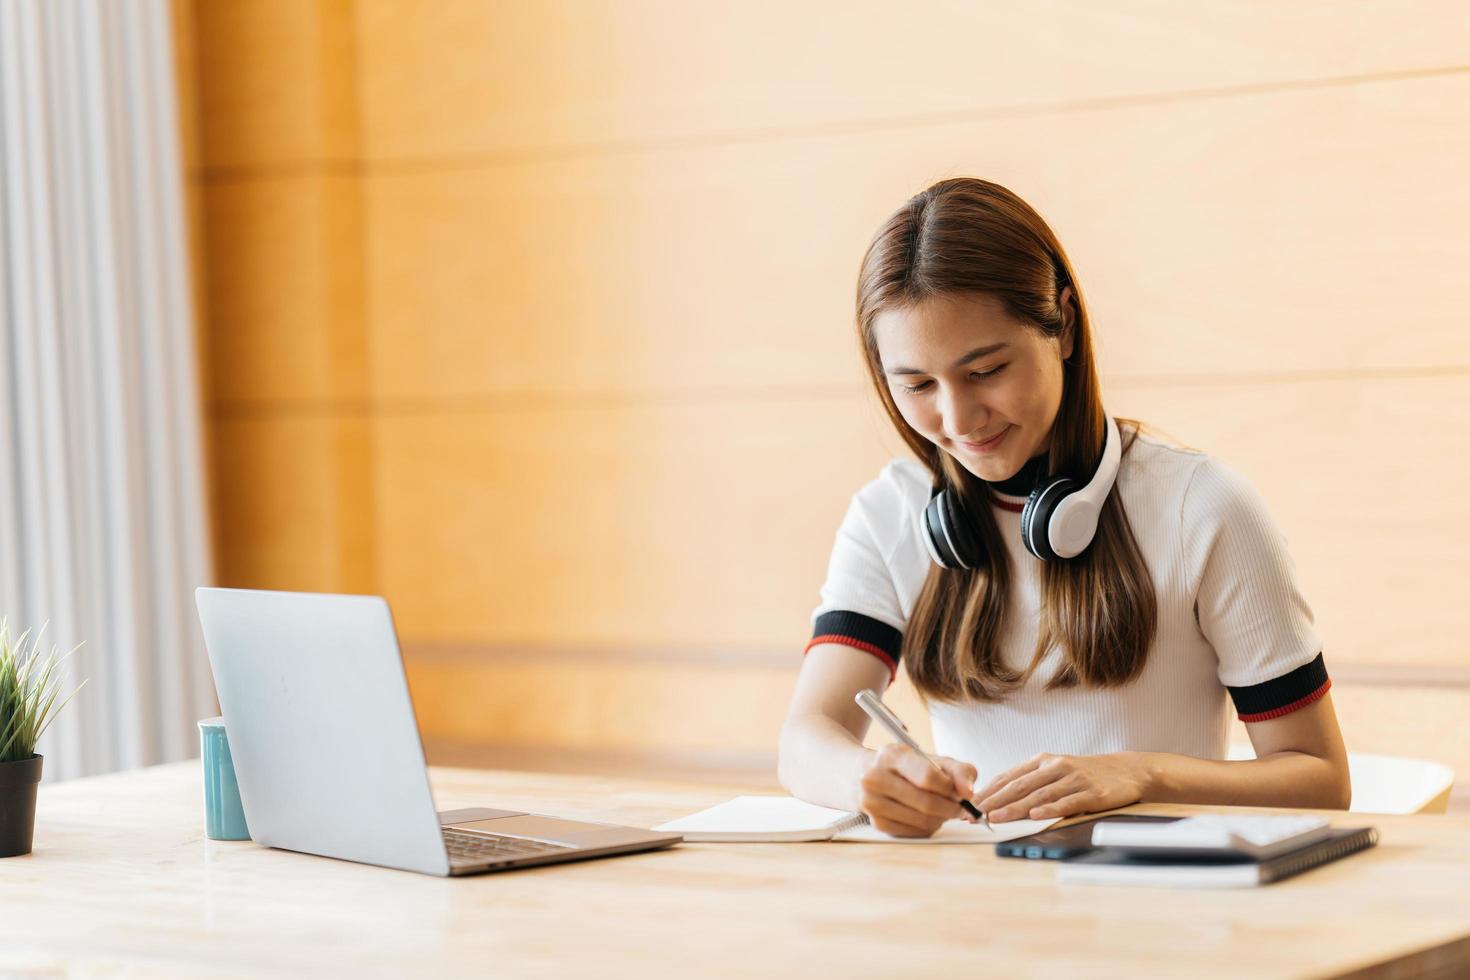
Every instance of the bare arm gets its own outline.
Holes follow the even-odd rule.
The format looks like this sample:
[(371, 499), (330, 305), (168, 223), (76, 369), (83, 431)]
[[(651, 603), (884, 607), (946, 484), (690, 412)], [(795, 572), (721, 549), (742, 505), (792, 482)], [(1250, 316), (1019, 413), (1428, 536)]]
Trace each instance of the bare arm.
[(942, 757), (935, 760), (944, 770), (938, 772), (924, 757), (903, 745), (889, 745), (877, 751), (862, 746), (868, 723), (867, 715), (854, 703), (854, 696), (866, 687), (880, 692), (887, 686), (889, 673), (885, 664), (869, 654), (840, 644), (821, 644), (807, 652), (780, 739), (778, 772), (783, 785), (795, 796), (813, 803), (867, 813), (877, 829), (898, 836), (929, 836), (946, 820), (962, 814), (957, 801), (972, 794), (976, 773), (971, 765)]
[(1171, 753), (1123, 752), (1092, 756), (1066, 756), (1042, 754), (1000, 776), (976, 794), (977, 805), (994, 820), (1054, 817), (1109, 809), (1139, 801), (1341, 809), (1350, 805), (1351, 792), (1346, 753), (1329, 693), (1311, 705), (1279, 718), (1246, 724), (1258, 759), (1235, 761), (1206, 760)]
[(886, 665), (870, 654), (839, 644), (819, 644), (806, 653), (780, 738), (778, 776), (789, 792), (809, 802), (849, 810), (859, 809), (859, 781), (876, 753), (861, 744), (870, 719), (854, 702), (855, 694), (868, 687), (880, 693), (888, 686), (889, 672)]
[(1152, 774), (1146, 801), (1214, 803), (1232, 805), (1287, 806), (1345, 810), (1352, 799), (1346, 751), (1329, 693), (1310, 705), (1279, 718), (1246, 724), (1247, 730), (1257, 756), (1256, 760), (1212, 761), (1170, 754), (1143, 753)]

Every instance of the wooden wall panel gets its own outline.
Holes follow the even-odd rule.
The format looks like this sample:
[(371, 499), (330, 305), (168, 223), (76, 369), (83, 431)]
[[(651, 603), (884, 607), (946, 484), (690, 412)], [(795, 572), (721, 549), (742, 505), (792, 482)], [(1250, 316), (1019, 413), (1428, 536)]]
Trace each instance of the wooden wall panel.
[(907, 196), (941, 175), (975, 172), (1010, 185), (1050, 217), (1071, 254), (1096, 317), (1105, 372), (1122, 378), (1369, 371), (1470, 364), (1464, 312), (1455, 297), (1470, 239), (1470, 187), (1459, 174), (1470, 147), (1470, 74), (930, 126), (912, 130), (828, 135), (370, 176), (367, 184), (373, 391), (383, 398), (420, 398), (497, 392), (823, 385), (848, 382), (857, 372), (850, 309), (857, 265), (874, 227)]
[(377, 433), (379, 586), (392, 602), (401, 632), (413, 641), (532, 642), (594, 646), (638, 643), (699, 649), (728, 644), (788, 647), (804, 643), (835, 532), (851, 491), (874, 477), (895, 448), (861, 397), (831, 401), (689, 401), (679, 406), (606, 404), (380, 418)]
[[(774, 767), (774, 748), (801, 662), (799, 645), (779, 657), (759, 656), (743, 661), (736, 650), (728, 656), (695, 662), (632, 648), (606, 652), (541, 649), (451, 650), (432, 647), (408, 648), (407, 661), (414, 702), (425, 737), (436, 743), (464, 746), (485, 738), (492, 727), (495, 745), (577, 750), (592, 747), (618, 754), (648, 753), (675, 759), (705, 753), (746, 766)], [(901, 716), (922, 746), (933, 748), (926, 712), (906, 676), (900, 675), (885, 693), (885, 701)], [(889, 738), (874, 726), (866, 740), (871, 746), (885, 743)]]
[(1470, 520), (1459, 503), (1470, 498), (1470, 468), (1453, 461), (1470, 459), (1470, 373), (1420, 377), (1142, 387), (1117, 386), (1108, 393), (1114, 412), (1140, 418), (1185, 443), (1217, 455), (1254, 482), (1286, 534), (1330, 658), (1338, 662), (1452, 664), (1470, 662), (1462, 637), (1470, 635), (1470, 608), (1456, 598), (1470, 575)]
[[(898, 446), (864, 392), (850, 322), (856, 264), (872, 230), (907, 195), (940, 176), (973, 172), (1011, 185), (1050, 218), (1074, 259), (1096, 318), (1110, 403), (1224, 458), (1255, 480), (1287, 532), (1334, 663), (1380, 664), (1409, 678), (1428, 665), (1463, 669), (1467, 617), (1452, 590), (1465, 576), (1465, 411), (1470, 345), (1457, 295), (1470, 239), (1470, 189), (1459, 175), (1470, 152), (1470, 8), (1446, 2), (1163, 5), (1156, 2), (889, 6), (688, 5), (666, 0), (400, 4), (391, 0), (187, 0), (198, 66), (196, 192), (204, 214), (218, 532), (225, 584), (385, 592), (398, 614), (426, 734), (462, 743), (640, 754), (684, 742), (710, 758), (768, 759), (837, 522), (849, 496)], [(1464, 740), (1464, 690), (1338, 685), (1337, 700), (1353, 748), (1426, 755)], [(644, 723), (634, 735), (608, 709), (615, 696), (632, 700)], [(890, 695), (921, 732), (922, 708), (903, 688)]]
[[(649, 752), (669, 748), (680, 752), (765, 753), (775, 744), (795, 676), (793, 667), (727, 664), (693, 666), (677, 662), (621, 661), (611, 657), (557, 658), (548, 663), (479, 658), (450, 662), (411, 658), (411, 683), (426, 737), (465, 741), (484, 738), (487, 718), (494, 718), (495, 740), (500, 744), (573, 748), (595, 745), (604, 750)], [(668, 745), (669, 732), (681, 732), (677, 745)]]
[(267, 176), (209, 182), (205, 200), (205, 260), (211, 304), (211, 369), (215, 401), (223, 403), (252, 403), (359, 400), (366, 396), (366, 353), (362, 307), (362, 232), (357, 178), (329, 175)]
[(366, 350), (363, 322), (360, 184), (349, 166), (358, 149), (353, 0), (253, 0), (249, 3), (179, 0), (180, 59), (192, 59), (194, 72), (182, 75), (181, 108), (195, 119), (198, 146), (187, 169), (202, 228), (193, 251), (206, 302), (200, 318), (206, 337), (200, 348), (211, 419), (209, 448), (218, 583), (225, 585), (360, 591), (372, 591), (371, 429), (364, 416)]
[(1462, 5), (1436, 0), (1399, 4), (1356, 2), (1163, 4), (1146, 0), (1101, 4), (1078, 0), (1056, 3), (791, 4), (773, 0), (735, 4), (694, 4), (671, 0), (561, 0), (534, 4), (453, 0), (425, 4), (364, 0), (359, 4), (364, 112), (369, 159), (447, 158), (561, 147), (596, 151), (734, 133), (768, 139), (832, 129), (901, 124), (954, 113), (1034, 111), (1057, 104), (1166, 96), (1204, 97), (1214, 90), (1466, 65), (1470, 14)]
[[(451, 746), (474, 762), (473, 744), (480, 742), (497, 757), (514, 759), (514, 749), (612, 756), (626, 766), (639, 759), (650, 768), (685, 766), (705, 758), (711, 778), (725, 769), (774, 775), (776, 741), (800, 661), (794, 652), (789, 664), (687, 663), (657, 659), (550, 656), (539, 662), (530, 650), (523, 659), (500, 654), (454, 655), (423, 653), (409, 658), (409, 675), (421, 727), (433, 758), (436, 746)], [(1470, 706), (1470, 689), (1366, 685), (1335, 683), (1332, 696), (1350, 751), (1429, 759), (1470, 774), (1470, 741), (1443, 737), (1461, 728)], [(933, 749), (926, 714), (904, 677), (884, 697), (924, 746)], [(1249, 744), (1242, 725), (1236, 722), (1231, 742)], [(872, 730), (866, 742), (877, 746), (888, 739)]]
[(211, 426), (216, 457), (215, 516), (221, 527), (218, 563), (220, 583), (234, 587), (336, 592), (372, 592), (373, 544), (369, 533), (372, 496), (363, 489), (370, 486), (370, 430), (361, 417), (216, 417)]
[(352, 0), (195, 0), (196, 46), (202, 65), (198, 96), (204, 167), (215, 171), (319, 164), (324, 161), (342, 162), (355, 157), (357, 133), (355, 51)]
[(1470, 717), (1470, 686), (1421, 687), (1335, 684), (1332, 694), (1348, 746), (1353, 751), (1427, 759), (1449, 765), (1458, 775), (1455, 797), (1470, 806), (1470, 738), (1466, 738), (1466, 719)]
[[(615, 404), (382, 419), (379, 453), (383, 589), (400, 608), (400, 627), (414, 638), (494, 643), (539, 639), (549, 643), (780, 644), (794, 642), (823, 575), (831, 538), (848, 498), (900, 449), (883, 416), (857, 391), (847, 399), (665, 406)], [(1143, 419), (1186, 444), (1214, 453), (1256, 483), (1286, 534), (1333, 660), (1373, 663), (1464, 663), (1465, 649), (1445, 639), (1470, 634), (1470, 611), (1455, 599), (1457, 583), (1470, 579), (1470, 521), (1457, 514), (1458, 502), (1470, 498), (1470, 471), (1450, 467), (1409, 493), (1385, 492), (1373, 474), (1397, 472), (1401, 460), (1470, 457), (1470, 378), (1448, 377), (1118, 389), (1114, 410)], [(429, 591), (417, 587), (444, 567), (456, 570)], [(569, 478), (570, 470), (598, 474), (595, 484)]]

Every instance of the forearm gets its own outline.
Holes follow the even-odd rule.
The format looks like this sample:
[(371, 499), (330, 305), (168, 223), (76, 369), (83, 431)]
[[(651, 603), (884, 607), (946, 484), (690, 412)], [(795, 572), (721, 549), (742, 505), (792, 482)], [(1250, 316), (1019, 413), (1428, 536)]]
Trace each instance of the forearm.
[(1132, 752), (1146, 776), (1141, 801), (1255, 806), (1345, 809), (1350, 802), (1350, 788), (1345, 768), (1325, 758), (1302, 752), (1286, 751), (1255, 760), (1215, 761), (1168, 753)]
[(812, 803), (847, 810), (859, 810), (861, 777), (871, 763), (874, 751), (864, 747), (852, 733), (832, 719), (821, 715), (802, 715), (789, 718), (783, 727), (779, 747), (778, 775), (784, 787), (793, 795)]

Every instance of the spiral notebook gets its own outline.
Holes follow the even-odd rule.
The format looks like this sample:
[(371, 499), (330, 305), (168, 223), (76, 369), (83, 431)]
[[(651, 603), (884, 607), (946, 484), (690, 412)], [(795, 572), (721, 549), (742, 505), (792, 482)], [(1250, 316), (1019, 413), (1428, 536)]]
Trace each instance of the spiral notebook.
[(1034, 834), (1057, 820), (1018, 820), (987, 827), (956, 820), (948, 821), (933, 836), (926, 838), (895, 838), (877, 830), (869, 824), (865, 815), (811, 804), (788, 796), (740, 796), (732, 800), (654, 828), (659, 831), (682, 834), (686, 841), (769, 842), (837, 841), (930, 844), (961, 843), (994, 843)]
[(1104, 847), (1060, 863), (1057, 869), (1057, 882), (1062, 883), (1153, 885), (1171, 887), (1251, 887), (1281, 880), (1374, 846), (1378, 841), (1378, 831), (1371, 827), (1334, 829), (1329, 837), (1272, 858), (1262, 860), (1192, 861), (1142, 856)]

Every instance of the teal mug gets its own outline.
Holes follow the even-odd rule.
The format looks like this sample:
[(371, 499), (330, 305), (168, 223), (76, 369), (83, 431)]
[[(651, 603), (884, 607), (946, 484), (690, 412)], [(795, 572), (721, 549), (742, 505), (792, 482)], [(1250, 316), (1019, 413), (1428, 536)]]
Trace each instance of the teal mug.
[(223, 718), (215, 717), (199, 721), (205, 802), (206, 834), (211, 840), (249, 840), (250, 836), (244, 814)]

